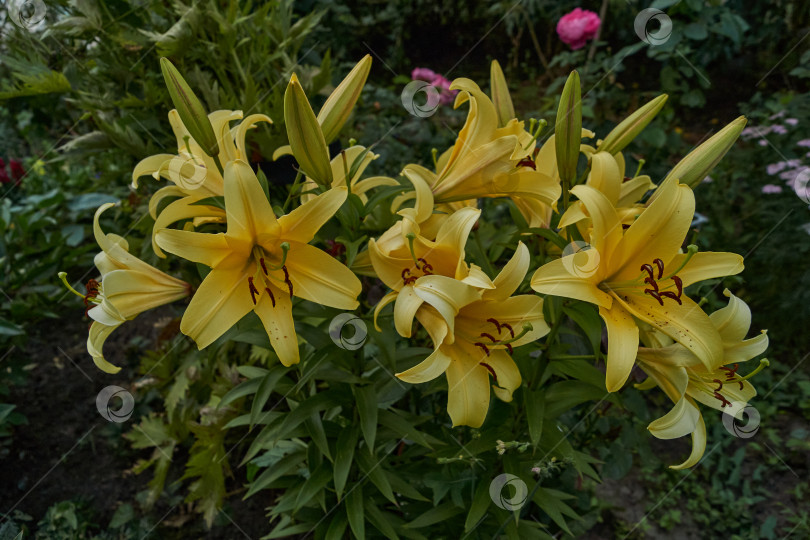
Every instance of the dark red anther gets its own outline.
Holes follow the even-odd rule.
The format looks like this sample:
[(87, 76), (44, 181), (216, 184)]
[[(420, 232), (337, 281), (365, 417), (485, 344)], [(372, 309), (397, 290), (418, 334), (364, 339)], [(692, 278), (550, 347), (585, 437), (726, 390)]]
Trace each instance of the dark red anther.
[(265, 287), (265, 290), (269, 296), (271, 300), (273, 308), (274, 306), (275, 308), (276, 302), (274, 296), (270, 288), (269, 287)]
[(649, 285), (658, 293), (659, 289), (657, 282), (649, 277), (645, 278), (644, 283)]
[(739, 367), (739, 363), (735, 363), (732, 367), (722, 366), (718, 369), (720, 369), (727, 372), (726, 373), (727, 381), (731, 381), (735, 379), (734, 378)]
[(654, 280), (655, 278), (654, 279), (653, 269), (651, 265), (647, 263), (646, 263), (641, 266), (640, 270), (642, 271), (646, 271), (649, 275), (649, 279)]
[(495, 383), (497, 384), (497, 376), (494, 370), (491, 366), (484, 362), (479, 362), (479, 364), (487, 369), (492, 376)]
[(513, 329), (511, 325), (507, 323), (501, 323), (500, 326), (508, 329), (510, 334), (513, 339), (515, 336)]
[(657, 258), (653, 260), (653, 262), (658, 268), (658, 279), (662, 279), (664, 269), (664, 265), (663, 261), (659, 258)]
[(481, 337), (485, 337), (489, 338), (492, 343), (494, 343), (498, 341), (491, 335), (487, 333), (484, 332), (480, 334)]
[(672, 276), (672, 279), (676, 286), (678, 291), (676, 295), (680, 298), (682, 296), (683, 288), (683, 283), (680, 277), (676, 276)]
[(428, 275), (432, 275), (433, 268), (432, 265), (431, 265), (427, 263), (423, 263), (422, 269), (423, 274)]
[(723, 386), (723, 384), (719, 379), (715, 379), (712, 381), (716, 383), (720, 386), (713, 392), (715, 398), (721, 401), (721, 407), (731, 406), (731, 402), (728, 401), (723, 395), (719, 393)]
[[(665, 291), (660, 293), (660, 296), (664, 296), (670, 298), (674, 300), (680, 305), (682, 305), (682, 301), (680, 297), (674, 293), (670, 291)], [(663, 301), (661, 300), (662, 305), (663, 305)]]
[(286, 265), (283, 265), (281, 268), (284, 274), (284, 280), (285, 282), (289, 282), (289, 274)]
[[(432, 266), (428, 264), (426, 260), (423, 258), (418, 258), (417, 261), (416, 267), (424, 272), (424, 267), (429, 267), (432, 271)], [(417, 262), (421, 262), (423, 266), (420, 268)]]
[(643, 293), (648, 294), (657, 300), (662, 307), (664, 304), (660, 294), (656, 291), (651, 289), (645, 289)]
[(507, 343), (505, 345), (508, 351), (508, 353), (511, 357), (513, 354), (513, 349), (511, 344)]
[(495, 325), (498, 332), (500, 335), (501, 329), (501, 325), (496, 319), (492, 318), (488, 318), (486, 322), (490, 322)]
[(407, 279), (407, 276), (410, 275), (410, 270), (407, 268), (406, 268), (401, 272), (401, 276), (403, 280)]
[(490, 352), (487, 346), (484, 344), (480, 342), (477, 342), (473, 344), (476, 346), (481, 347), (486, 354), (486, 356), (490, 356)]
[(268, 271), (266, 266), (264, 258), (260, 258), (260, 264), (264, 274), (267, 275), (268, 275)]
[(536, 165), (534, 160), (529, 158), (523, 158), (517, 165), (518, 167), (522, 166), (526, 166), (532, 168), (530, 169), (536, 170)]
[(404, 285), (410, 285), (414, 283), (417, 279), (415, 276), (412, 276), (405, 279), (404, 280)]
[(259, 292), (257, 288), (255, 286), (253, 280), (253, 276), (249, 277), (248, 276), (249, 288), (254, 305), (258, 304), (257, 303), (256, 296)]

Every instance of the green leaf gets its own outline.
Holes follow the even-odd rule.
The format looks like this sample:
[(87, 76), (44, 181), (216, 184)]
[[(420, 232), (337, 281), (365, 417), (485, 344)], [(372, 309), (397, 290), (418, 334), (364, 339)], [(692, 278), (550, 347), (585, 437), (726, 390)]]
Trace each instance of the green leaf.
[(251, 427), (258, 422), (261, 417), (263, 409), (280, 378), (284, 376), (288, 369), (279, 363), (271, 368), (267, 374), (262, 379), (255, 396), (251, 407)]
[(365, 531), (364, 527), (365, 523), (364, 515), (363, 494), (362, 485), (357, 484), (346, 496), (346, 508), (349, 524), (356, 537), (361, 540), (365, 538)]
[(328, 443), (321, 418), (318, 412), (313, 412), (307, 420), (306, 425), (310, 435), (317, 448), (320, 450), (321, 454), (327, 457), (331, 461), (332, 459)]
[(322, 463), (316, 470), (312, 472), (310, 476), (305, 482), (298, 494), (295, 504), (295, 509), (298, 510), (308, 503), (312, 498), (323, 490), (331, 478), (329, 467), (326, 463)]
[(351, 467), (356, 445), (358, 438), (358, 429), (356, 424), (342, 430), (338, 436), (335, 455), (333, 476), (335, 488), (338, 500), (341, 499)]
[(236, 400), (251, 394), (256, 393), (263, 380), (262, 378), (254, 378), (241, 383), (226, 393), (217, 405), (218, 408), (221, 408)]
[(405, 527), (412, 528), (419, 528), (424, 527), (447, 520), (452, 517), (464, 511), (464, 509), (457, 506), (451, 500), (439, 506), (431, 509), (426, 512), (412, 521), (406, 524)]
[(479, 480), (479, 484), (475, 491), (465, 523), (464, 529), (467, 533), (475, 528), (475, 527), (484, 516), (492, 501), (489, 492), (489, 482)]
[(374, 445), (376, 436), (378, 412), (376, 391), (373, 385), (353, 387), (355, 397), (357, 401), (357, 409), (359, 414), (361, 429), (365, 440), (371, 454), (374, 454)]
[(378, 489), (383, 495), (387, 499), (393, 503), (398, 504), (391, 487), (390, 483), (385, 475), (381, 465), (385, 458), (378, 461), (365, 451), (361, 450), (356, 452), (357, 461), (362, 471), (366, 474), (368, 478)]
[(556, 418), (566, 411), (582, 403), (594, 400), (598, 401), (606, 397), (608, 394), (605, 390), (601, 390), (588, 383), (575, 380), (558, 381), (547, 388), (545, 398), (545, 418)]
[(380, 424), (390, 429), (403, 438), (411, 440), (429, 449), (433, 449), (423, 434), (416, 429), (417, 428), (399, 415), (393, 412), (381, 409), (378, 413), (378, 417)]
[(368, 521), (378, 529), (387, 538), (397, 540), (399, 538), (390, 522), (390, 515), (379, 510), (375, 504), (370, 499), (365, 502), (365, 511)]
[(601, 319), (595, 306), (584, 302), (575, 302), (569, 305), (563, 304), (562, 308), (564, 313), (570, 317), (583, 331), (590, 343), (595, 354), (599, 354), (600, 350), (602, 330), (602, 326)]
[(572, 534), (566, 522), (564, 515), (577, 520), (581, 519), (577, 513), (569, 506), (561, 500), (573, 498), (572, 496), (560, 491), (542, 487), (537, 489), (533, 501), (561, 528), (570, 535)]
[(255, 481), (251, 483), (248, 491), (242, 500), (244, 500), (265, 488), (286, 474), (294, 470), (297, 466), (303, 462), (306, 456), (306, 452), (295, 452), (284, 457), (273, 466), (264, 471)]
[(324, 540), (342, 540), (345, 536), (345, 531), (348, 524), (348, 520), (346, 514), (340, 509), (335, 512), (334, 516), (330, 523), (325, 535)]
[(527, 415), (527, 420), (530, 438), (532, 445), (536, 446), (540, 440), (542, 434), (545, 405), (545, 392), (543, 389), (531, 390), (526, 389), (524, 393), (524, 405)]

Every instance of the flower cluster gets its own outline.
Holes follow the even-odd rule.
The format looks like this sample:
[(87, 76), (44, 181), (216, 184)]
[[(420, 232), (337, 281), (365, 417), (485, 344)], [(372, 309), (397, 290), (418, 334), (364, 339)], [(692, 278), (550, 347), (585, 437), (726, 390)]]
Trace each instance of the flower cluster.
[[(636, 365), (649, 376), (641, 388), (660, 387), (675, 407), (648, 427), (654, 436), (666, 439), (692, 434), (694, 451), (680, 467), (693, 466), (704, 452), (706, 433), (697, 402), (721, 410), (748, 402), (756, 393), (738, 365), (763, 353), (769, 343), (765, 333), (747, 340), (751, 314), (744, 302), (726, 290), (728, 306), (708, 315), (687, 293), (692, 283), (741, 273), (744, 259), (735, 253), (701, 252), (684, 244), (695, 215), (694, 191), (741, 133), (746, 119), (737, 119), (685, 157), (657, 185), (639, 169), (630, 174), (622, 151), (664, 106), (666, 95), (650, 101), (601, 139), (581, 125), (579, 77), (574, 72), (563, 90), (554, 133), (538, 144), (545, 122), (518, 120), (499, 64), (493, 63), (489, 95), (470, 79), (458, 78), (447, 89), (458, 93), (454, 105), (468, 107), (467, 119), (452, 147), (434, 153), (433, 168), (408, 163), (401, 172), (402, 181), (382, 176), (361, 178), (376, 154), (356, 143), (332, 157), (327, 146), (337, 135), (358, 98), (369, 71), (369, 56), (354, 68), (315, 115), (295, 74), (284, 96), (284, 116), (289, 143), (275, 154), (292, 153), (299, 165), (299, 175), (282, 207), (271, 205), (267, 179), (248, 164), (247, 131), (271, 119), (258, 113), (243, 119), (240, 111), (206, 112), (171, 63), (163, 62), (164, 75), (177, 108), (168, 115), (177, 139), (177, 151), (145, 158), (133, 172), (133, 187), (145, 174), (170, 183), (154, 194), (149, 206), (155, 220), (151, 244), (158, 258), (169, 253), (208, 268), (197, 289), (132, 256), (123, 237), (101, 232), (98, 218), (110, 205), (96, 212), (95, 234), (102, 251), (95, 260), (102, 279), (91, 281), (82, 297), (93, 320), (87, 348), (102, 371), (119, 370), (102, 357), (102, 343), (117, 326), (150, 308), (192, 295), (179, 328), (205, 349), (250, 312), (256, 313), (280, 362), (287, 367), (300, 361), (293, 311), (296, 298), (343, 310), (356, 310), (362, 286), (356, 274), (375, 276), (390, 290), (374, 307), (374, 325), (387, 307), (393, 307), (393, 327), (402, 338), (432, 345), (432, 352), (396, 377), (413, 385), (447, 377), (447, 410), (453, 425), (482, 426), (494, 397), (509, 402), (524, 380), (513, 354), (532, 361), (528, 354), (550, 331), (543, 309), (549, 295), (595, 305), (607, 331), (605, 389), (620, 391)], [(322, 226), (344, 209), (373, 204), (369, 191), (393, 185), (404, 191), (390, 202), (394, 223), (362, 246), (348, 267), (312, 244)], [(479, 202), (487, 197), (513, 205), (526, 222), (502, 268), (489, 273), (466, 259), (466, 245), (482, 214)], [(577, 162), (587, 162), (587, 170), (577, 175)], [(544, 245), (539, 253), (528, 246)]]

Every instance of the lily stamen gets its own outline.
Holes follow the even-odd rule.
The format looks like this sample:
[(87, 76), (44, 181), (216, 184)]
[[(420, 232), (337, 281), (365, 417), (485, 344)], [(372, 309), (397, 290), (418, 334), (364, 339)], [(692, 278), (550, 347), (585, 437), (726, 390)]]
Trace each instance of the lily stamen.
[(699, 248), (695, 244), (690, 244), (687, 248), (686, 256), (678, 268), (674, 271), (662, 279), (666, 280), (674, 276), (683, 269), (692, 257), (697, 253)]
[(661, 280), (662, 278), (664, 268), (664, 264), (662, 260), (659, 258), (657, 258), (653, 260), (653, 262), (658, 268), (658, 279)]
[(760, 360), (760, 364), (757, 368), (747, 375), (736, 380), (741, 382), (746, 380), (752, 377), (764, 369), (769, 366), (769, 360), (765, 358)]
[(479, 364), (487, 369), (493, 378), (494, 381), (497, 386), (497, 376), (494, 370), (491, 366), (484, 362), (479, 362)]
[(489, 318), (488, 320), (487, 318), (487, 322), (490, 322), (495, 325), (499, 334), (500, 334), (501, 330), (501, 325), (497, 320), (493, 318)]
[(486, 354), (486, 356), (490, 356), (490, 352), (487, 346), (484, 344), (480, 342), (475, 342), (474, 345), (482, 348), (483, 350)]
[(521, 332), (518, 334), (516, 336), (512, 330), (511, 326), (506, 323), (501, 323), (501, 326), (505, 326), (509, 329), (512, 336), (510, 340), (502, 340), (499, 344), (506, 345), (515, 342), (520, 339), (529, 332), (533, 330), (533, 325), (528, 322), (523, 324)]
[(254, 279), (251, 275), (251, 277), (248, 277), (249, 289), (254, 305), (256, 305), (257, 304), (256, 295), (259, 294), (259, 290), (255, 287), (253, 280)]
[(265, 287), (265, 291), (266, 291), (270, 298), (272, 303), (272, 307), (275, 307), (276, 303), (275, 298), (270, 288), (269, 287)]
[(732, 405), (723, 395), (719, 393), (723, 386), (723, 382), (718, 379), (713, 379), (713, 382), (717, 383), (720, 386), (712, 392), (715, 398), (721, 401), (721, 407), (730, 406)]

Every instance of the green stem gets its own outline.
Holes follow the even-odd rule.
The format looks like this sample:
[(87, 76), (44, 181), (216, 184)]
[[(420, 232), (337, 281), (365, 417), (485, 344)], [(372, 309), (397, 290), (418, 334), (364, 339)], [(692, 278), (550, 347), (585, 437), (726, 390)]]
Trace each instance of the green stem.
[(301, 170), (298, 170), (297, 175), (285, 201), (284, 205), (283, 205), (282, 209), (286, 214), (286, 211), (293, 195), (296, 191), (299, 185), (300, 181), (303, 176)]

